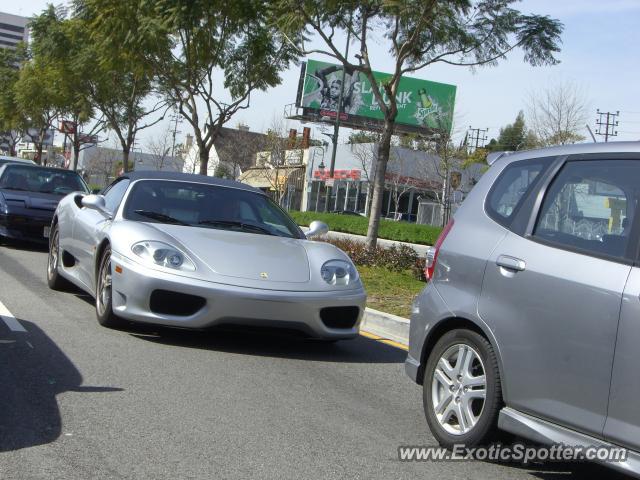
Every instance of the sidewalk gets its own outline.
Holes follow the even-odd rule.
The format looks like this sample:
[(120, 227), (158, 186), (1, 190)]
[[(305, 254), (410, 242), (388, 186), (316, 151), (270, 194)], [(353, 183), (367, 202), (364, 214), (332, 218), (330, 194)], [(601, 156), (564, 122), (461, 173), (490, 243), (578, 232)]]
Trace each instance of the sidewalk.
[[(424, 257), (427, 251), (430, 247), (426, 245), (415, 244), (406, 242), (402, 242), (378, 238), (378, 244), (383, 247), (388, 248), (394, 245), (405, 245), (414, 249), (419, 256)], [(333, 231), (331, 231), (326, 235), (328, 238), (345, 239), (361, 242), (365, 242), (366, 238), (365, 236)], [(308, 227), (304, 226), (299, 226), (305, 233), (308, 229)]]

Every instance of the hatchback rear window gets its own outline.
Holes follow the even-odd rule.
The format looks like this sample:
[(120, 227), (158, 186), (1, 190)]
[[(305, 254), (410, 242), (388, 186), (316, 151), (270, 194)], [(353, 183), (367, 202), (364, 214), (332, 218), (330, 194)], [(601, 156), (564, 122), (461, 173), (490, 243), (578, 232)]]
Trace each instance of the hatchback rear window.
[(488, 215), (500, 224), (506, 227), (510, 225), (527, 194), (532, 190), (540, 177), (542, 172), (550, 163), (552, 158), (516, 162), (505, 168), (494, 184), (489, 194), (486, 207)]

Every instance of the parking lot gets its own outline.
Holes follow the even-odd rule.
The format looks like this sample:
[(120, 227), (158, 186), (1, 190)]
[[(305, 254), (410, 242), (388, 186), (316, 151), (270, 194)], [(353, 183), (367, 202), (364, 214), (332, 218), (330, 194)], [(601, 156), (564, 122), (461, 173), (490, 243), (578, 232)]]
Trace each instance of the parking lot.
[(54, 478), (341, 478), (543, 478), (615, 478), (613, 471), (591, 464), (549, 464), (523, 467), (482, 462), (399, 462), (398, 446), (434, 446), (435, 442), (428, 432), (421, 407), (421, 391), (404, 375), (404, 351), (364, 337), (328, 345), (288, 336), (245, 332), (192, 332), (132, 326), (123, 330), (108, 330), (97, 325), (92, 299), (79, 292), (58, 293), (47, 289), (45, 279), (46, 251), (0, 246), (0, 301), (5, 308), (0, 328), (0, 479)]

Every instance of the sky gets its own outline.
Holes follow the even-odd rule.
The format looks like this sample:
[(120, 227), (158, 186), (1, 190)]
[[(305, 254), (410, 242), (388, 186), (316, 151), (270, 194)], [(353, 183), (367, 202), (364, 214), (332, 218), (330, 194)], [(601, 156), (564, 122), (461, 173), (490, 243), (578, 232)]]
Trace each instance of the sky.
[[(463, 136), (468, 128), (488, 128), (488, 138), (497, 137), (500, 128), (512, 122), (520, 110), (526, 110), (527, 99), (560, 82), (569, 83), (581, 92), (586, 101), (590, 114), (588, 120), (592, 130), (596, 132), (596, 110), (620, 113), (617, 140), (640, 140), (640, 28), (640, 0), (525, 0), (514, 7), (526, 13), (548, 15), (561, 21), (565, 25), (562, 37), (562, 51), (557, 55), (561, 63), (555, 66), (533, 67), (523, 62), (522, 52), (516, 51), (495, 67), (485, 67), (474, 70), (442, 64), (431, 66), (414, 73), (413, 77), (456, 85), (455, 131), (458, 136)], [(285, 106), (294, 102), (301, 67), (295, 66), (282, 73), (283, 84), (266, 92), (252, 93), (250, 107), (238, 113), (227, 125), (232, 127), (240, 123), (249, 125), (252, 131), (266, 131), (276, 118), (283, 116)], [(42, 0), (23, 0), (16, 2), (0, 0), (0, 11), (25, 16), (31, 16), (43, 10), (49, 2)], [(373, 69), (380, 71), (390, 71), (393, 66), (384, 44), (382, 32), (374, 32), (375, 45), (369, 48)], [(166, 133), (169, 127), (168, 121), (146, 131), (139, 140), (141, 147)], [(179, 128), (179, 142), (189, 132), (190, 126), (184, 121)], [(312, 137), (325, 139), (317, 128), (312, 128)], [(301, 125), (295, 121), (289, 121), (287, 127), (302, 129)], [(312, 59), (332, 61), (320, 55), (312, 55)], [(340, 137), (346, 137), (350, 131), (343, 129)], [(589, 136), (585, 126), (582, 135)]]

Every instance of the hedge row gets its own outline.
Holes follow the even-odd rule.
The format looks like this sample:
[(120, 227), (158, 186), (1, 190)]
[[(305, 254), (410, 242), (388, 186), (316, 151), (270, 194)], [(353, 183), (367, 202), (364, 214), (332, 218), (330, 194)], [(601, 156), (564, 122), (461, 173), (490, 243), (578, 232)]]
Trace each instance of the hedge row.
[[(400, 222), (381, 219), (379, 230), (379, 238), (425, 245), (433, 245), (443, 228), (426, 225), (421, 225), (405, 222)], [(312, 212), (289, 211), (289, 213), (296, 222), (300, 225), (307, 226), (314, 220), (319, 220), (325, 222), (329, 227), (333, 231), (362, 235), (366, 235), (368, 226), (368, 218), (359, 216)]]
[(389, 248), (385, 248), (378, 246), (374, 251), (368, 250), (363, 242), (344, 239), (324, 239), (347, 253), (354, 263), (358, 266), (363, 266), (382, 267), (392, 271), (399, 272), (410, 270), (415, 278), (426, 282), (424, 274), (425, 262), (425, 258), (418, 255), (414, 249), (405, 245), (395, 245)]

